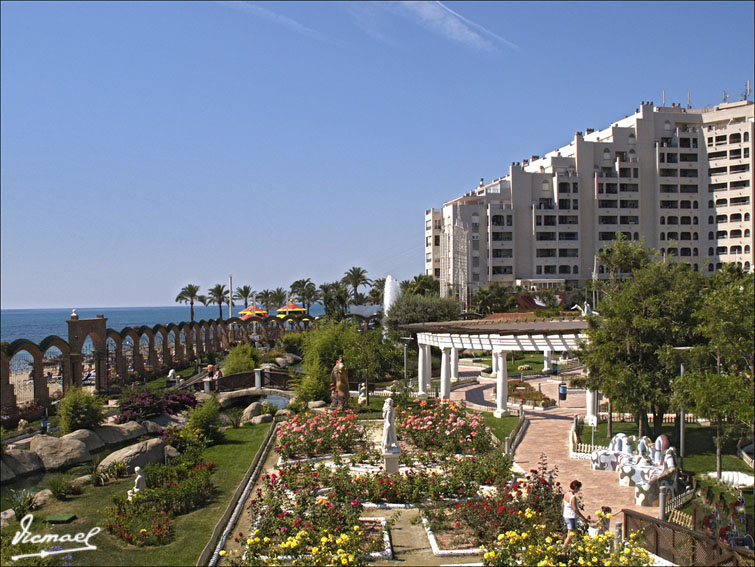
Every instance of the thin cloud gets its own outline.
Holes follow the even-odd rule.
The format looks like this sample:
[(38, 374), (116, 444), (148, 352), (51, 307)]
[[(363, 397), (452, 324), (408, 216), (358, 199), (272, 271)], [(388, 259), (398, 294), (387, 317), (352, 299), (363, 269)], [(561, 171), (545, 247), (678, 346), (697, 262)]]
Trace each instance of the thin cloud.
[(419, 24), (433, 32), (450, 40), (458, 42), (474, 48), (486, 51), (494, 51), (495, 47), (491, 42), (480, 35), (454, 13), (439, 2), (435, 3), (420, 1), (408, 1), (399, 3), (401, 7), (410, 12), (417, 20)]
[(384, 20), (385, 8), (382, 2), (348, 2), (343, 4), (351, 18), (352, 22), (365, 33), (375, 39), (393, 47), (399, 47), (402, 45), (383, 31), (387, 27)]
[(474, 28), (479, 30), (496, 39), (513, 49), (517, 50), (520, 48), (515, 44), (479, 24), (464, 17), (451, 9), (438, 0), (435, 3), (451, 14), (458, 18), (463, 22)]
[(263, 18), (269, 21), (287, 28), (301, 35), (329, 43), (337, 43), (332, 39), (317, 31), (289, 17), (279, 14), (250, 1), (230, 1), (218, 0), (217, 3), (225, 7), (252, 14)]

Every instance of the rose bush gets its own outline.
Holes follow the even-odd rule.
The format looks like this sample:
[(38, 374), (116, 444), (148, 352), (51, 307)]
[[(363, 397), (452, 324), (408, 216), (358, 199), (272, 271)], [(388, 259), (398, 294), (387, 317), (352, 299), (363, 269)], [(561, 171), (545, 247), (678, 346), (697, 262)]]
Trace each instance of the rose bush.
[(356, 414), (351, 409), (340, 412), (332, 411), (322, 414), (314, 414), (308, 413), (295, 415), (285, 422), (281, 423), (278, 429), (278, 445), (275, 450), (287, 459), (329, 454), (345, 453), (354, 451), (360, 443), (364, 443), (364, 428), (357, 424)]

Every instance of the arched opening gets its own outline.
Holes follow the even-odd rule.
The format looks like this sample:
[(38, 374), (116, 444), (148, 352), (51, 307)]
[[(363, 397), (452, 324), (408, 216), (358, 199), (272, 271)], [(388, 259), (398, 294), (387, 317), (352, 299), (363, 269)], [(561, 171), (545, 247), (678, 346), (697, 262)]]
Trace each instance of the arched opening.
[(43, 359), (43, 374), (47, 384), (49, 397), (54, 400), (59, 399), (63, 394), (63, 354), (61, 350), (55, 346), (51, 346), (44, 354)]
[(9, 361), (10, 373), (9, 380), (15, 395), (17, 405), (23, 410), (25, 405), (29, 407), (34, 399), (34, 358), (32, 354), (24, 349), (14, 354)]

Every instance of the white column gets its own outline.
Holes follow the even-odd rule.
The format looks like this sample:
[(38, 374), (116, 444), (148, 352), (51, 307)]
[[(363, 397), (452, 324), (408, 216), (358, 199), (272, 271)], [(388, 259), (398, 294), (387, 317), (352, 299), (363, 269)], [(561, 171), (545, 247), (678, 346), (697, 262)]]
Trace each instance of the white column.
[(544, 363), (543, 372), (547, 374), (550, 374), (551, 370), (551, 350), (547, 349), (549, 350), (544, 350)]
[(418, 360), (418, 395), (423, 396), (427, 394), (426, 388), (426, 384), (428, 381), (426, 373), (427, 373), (426, 356), (426, 345), (421, 344), (419, 345)]
[(459, 348), (451, 348), (451, 383), (458, 382), (459, 376)]
[(498, 359), (495, 352), (492, 352), (492, 372), (493, 374), (497, 374), (498, 364)]
[(443, 347), (442, 352), (440, 386), (440, 397), (442, 400), (446, 400), (450, 398), (450, 351), (451, 351), (450, 347)]
[(597, 425), (598, 418), (597, 417), (597, 403), (599, 394), (597, 390), (588, 390), (586, 392), (586, 406), (585, 423), (590, 426)]
[(256, 369), (254, 370), (255, 376), (255, 389), (261, 389), (262, 387), (262, 370), (260, 369)]
[(425, 392), (429, 394), (432, 392), (432, 379), (433, 375), (432, 366), (432, 353), (430, 345), (425, 345), (425, 354), (424, 358), (425, 372)]
[(494, 417), (502, 417), (508, 415), (507, 407), (508, 395), (508, 384), (507, 369), (506, 352), (493, 352), (494, 361), (497, 359), (496, 388), (496, 409), (494, 413)]

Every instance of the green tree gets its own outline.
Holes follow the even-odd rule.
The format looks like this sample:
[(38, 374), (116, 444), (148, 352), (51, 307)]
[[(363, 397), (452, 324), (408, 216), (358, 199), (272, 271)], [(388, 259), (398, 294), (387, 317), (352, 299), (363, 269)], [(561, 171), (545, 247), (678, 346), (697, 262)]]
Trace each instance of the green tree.
[(424, 274), (419, 274), (407, 283), (405, 293), (412, 295), (430, 295), (439, 296), (440, 292), (440, 282), (430, 275)]
[(235, 293), (234, 291), (233, 299), (239, 301), (243, 300), (244, 304), (244, 309), (248, 308), (249, 304), (249, 300), (256, 294), (248, 284), (243, 286), (237, 287)]
[(292, 299), (302, 304), (305, 308), (308, 314), (311, 305), (319, 300), (320, 296), (316, 286), (309, 278), (305, 278), (296, 281), (292, 283), (290, 288)]
[(276, 309), (278, 309), (286, 304), (286, 300), (288, 295), (285, 289), (278, 287), (271, 291), (271, 300)]
[(270, 314), (271, 310), (277, 308), (279, 304), (276, 305), (273, 299), (272, 295), (272, 291), (268, 289), (264, 289), (258, 294), (257, 298), (266, 311)]
[(188, 284), (180, 291), (175, 300), (177, 302), (186, 304), (190, 304), (190, 313), (191, 321), (194, 322), (194, 305), (195, 301), (199, 301), (199, 292), (200, 288), (198, 285)]
[(225, 360), (223, 368), (226, 375), (236, 374), (242, 372), (248, 372), (253, 370), (258, 367), (261, 357), (259, 352), (249, 343), (236, 346), (231, 348)]
[(383, 303), (386, 278), (378, 278), (373, 281), (371, 288), (368, 295), (372, 304), (377, 305), (382, 305)]
[(219, 308), (219, 320), (223, 321), (222, 310), (223, 304), (227, 303), (229, 298), (229, 290), (227, 290), (224, 284), (217, 284), (209, 289), (207, 298), (209, 304), (217, 304)]
[(695, 312), (700, 301), (701, 277), (686, 263), (653, 262), (634, 270), (632, 278), (625, 281), (602, 300), (599, 317), (588, 317), (589, 341), (583, 349), (582, 357), (590, 373), (589, 386), (599, 389), (612, 400), (620, 400), (624, 407), (638, 416), (640, 436), (648, 431), (647, 412), (652, 411), (654, 415), (654, 434), (659, 436), (662, 424), (661, 417), (668, 407), (671, 394), (671, 381), (676, 375), (663, 354), (667, 346), (693, 346), (702, 342), (697, 327)]
[(751, 425), (753, 408), (755, 401), (753, 393), (752, 382), (744, 373), (719, 374), (713, 370), (687, 372), (681, 377), (675, 380), (673, 384), (675, 406), (693, 411), (695, 415), (708, 418), (716, 425), (716, 453), (717, 461), (716, 468), (717, 478), (721, 480), (722, 466), (722, 450), (724, 442), (731, 434), (743, 425)]
[(98, 426), (104, 419), (104, 409), (102, 401), (96, 396), (78, 387), (73, 387), (68, 390), (58, 405), (58, 411), (60, 418), (60, 426), (64, 434), (70, 433), (78, 429), (92, 429)]
[(435, 296), (411, 295), (401, 295), (393, 304), (386, 315), (383, 323), (385, 327), (391, 331), (396, 331), (402, 325), (427, 322), (457, 320), (459, 315), (459, 306), (454, 298), (443, 298)]
[(357, 266), (351, 268), (346, 272), (341, 281), (352, 288), (352, 297), (356, 300), (358, 297), (358, 288), (363, 285), (368, 285), (372, 282), (367, 276), (367, 270)]
[(326, 318), (330, 321), (341, 321), (345, 316), (348, 310), (349, 300), (349, 290), (343, 282), (338, 281), (334, 282), (321, 284), (320, 289), (322, 293), (323, 304)]
[(476, 312), (481, 314), (502, 313), (510, 311), (511, 307), (516, 305), (516, 298), (506, 286), (499, 284), (491, 283), (485, 288), (477, 290), (472, 298), (472, 305)]
[(617, 233), (616, 239), (598, 253), (598, 262), (605, 267), (608, 278), (606, 283), (603, 287), (608, 291), (615, 291), (623, 279), (631, 275), (633, 271), (647, 265), (653, 256), (657, 255), (657, 251), (650, 251), (644, 248), (641, 243), (629, 241), (624, 233)]

